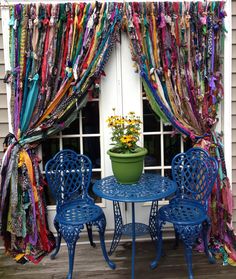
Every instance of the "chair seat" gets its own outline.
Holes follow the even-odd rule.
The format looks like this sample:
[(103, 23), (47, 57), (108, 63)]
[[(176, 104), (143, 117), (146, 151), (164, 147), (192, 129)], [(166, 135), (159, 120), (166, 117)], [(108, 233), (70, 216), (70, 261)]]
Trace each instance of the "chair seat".
[(204, 207), (200, 204), (196, 202), (190, 201), (189, 200), (177, 199), (178, 200), (171, 201), (170, 204), (163, 206), (159, 209), (159, 215), (161, 220), (165, 221), (170, 222), (177, 225), (195, 225), (200, 224), (205, 220), (207, 219), (207, 215), (205, 210)]
[(59, 212), (57, 213), (56, 218), (61, 224), (67, 225), (78, 225), (88, 223), (95, 221), (100, 218), (103, 214), (103, 212), (101, 208), (100, 207), (96, 205), (91, 203), (89, 204), (85, 202), (83, 203), (79, 202), (81, 203), (77, 203), (67, 204), (61, 207)]

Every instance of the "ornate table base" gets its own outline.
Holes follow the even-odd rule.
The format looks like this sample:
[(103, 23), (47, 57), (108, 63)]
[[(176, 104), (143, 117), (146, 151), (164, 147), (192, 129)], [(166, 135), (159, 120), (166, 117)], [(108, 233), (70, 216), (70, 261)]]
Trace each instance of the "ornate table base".
[[(176, 189), (176, 184), (166, 177), (162, 177), (156, 174), (143, 174), (140, 179), (136, 184), (128, 185), (118, 183), (114, 177), (115, 176), (109, 176), (97, 181), (94, 185), (93, 189), (95, 194), (100, 197), (113, 201), (114, 217), (115, 227), (114, 234), (109, 253), (110, 256), (117, 247), (121, 238), (122, 234), (129, 235), (132, 237), (132, 279), (134, 279), (135, 261), (135, 251), (136, 247), (135, 242), (136, 236), (144, 235), (149, 233), (152, 240), (157, 241), (157, 235), (158, 201), (174, 193)], [(144, 224), (135, 222), (135, 203), (147, 202), (151, 200), (152, 204), (149, 219), (149, 224), (148, 226)], [(132, 220), (131, 224), (123, 224), (119, 202), (127, 202), (132, 204)]]
[(146, 235), (146, 234), (150, 234), (152, 240), (157, 240), (157, 235), (156, 224), (158, 208), (158, 201), (152, 202), (152, 204), (150, 212), (149, 222), (149, 226), (142, 223), (136, 223), (135, 220), (135, 206), (134, 202), (130, 203), (132, 204), (132, 223), (131, 223), (124, 225), (123, 222), (120, 207), (119, 202), (115, 201), (113, 203), (114, 218), (115, 226), (113, 238), (111, 245), (110, 250), (108, 254), (111, 255), (116, 249), (118, 245), (122, 235), (128, 235), (132, 237), (132, 279), (134, 279), (135, 261), (135, 255), (136, 245), (135, 241), (137, 236)]

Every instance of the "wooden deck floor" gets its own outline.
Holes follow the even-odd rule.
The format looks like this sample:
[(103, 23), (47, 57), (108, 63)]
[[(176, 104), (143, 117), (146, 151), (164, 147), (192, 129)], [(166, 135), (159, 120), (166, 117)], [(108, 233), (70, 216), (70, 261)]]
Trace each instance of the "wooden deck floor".
[[(110, 270), (103, 259), (99, 243), (95, 249), (86, 244), (78, 243), (76, 251), (74, 271), (74, 279), (87, 279), (91, 278), (100, 279), (124, 279), (131, 278), (131, 241), (121, 242), (115, 253), (111, 258), (117, 265), (116, 270)], [(154, 246), (152, 242), (148, 241), (138, 241), (136, 255), (135, 278), (138, 279), (187, 279), (187, 272), (184, 259), (183, 249), (181, 246), (176, 250), (171, 249), (173, 242), (169, 240), (164, 242), (164, 246), (166, 255), (162, 257), (160, 264), (155, 270), (150, 270), (149, 265), (154, 258)], [(67, 250), (66, 246), (62, 246), (61, 250), (56, 259), (52, 261), (49, 256), (45, 257), (37, 266), (30, 263), (23, 265), (17, 264), (10, 258), (3, 255), (3, 251), (0, 251), (0, 279), (61, 279), (66, 278), (68, 265)], [(193, 259), (193, 268), (195, 279), (236, 279), (236, 267), (227, 266), (223, 266), (221, 261), (214, 265), (209, 264), (204, 254), (194, 252)], [(106, 246), (109, 247), (109, 242)]]

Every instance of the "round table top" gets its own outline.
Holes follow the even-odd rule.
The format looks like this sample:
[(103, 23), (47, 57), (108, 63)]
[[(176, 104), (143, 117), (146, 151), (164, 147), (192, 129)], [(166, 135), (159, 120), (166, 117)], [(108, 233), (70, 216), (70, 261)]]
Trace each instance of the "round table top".
[(127, 202), (142, 202), (159, 200), (164, 198), (174, 193), (177, 187), (175, 182), (168, 178), (155, 174), (151, 174), (147, 173), (142, 175), (138, 183), (134, 184), (122, 184), (118, 183), (114, 176), (109, 176), (95, 182), (93, 189), (94, 193), (99, 197), (114, 201)]

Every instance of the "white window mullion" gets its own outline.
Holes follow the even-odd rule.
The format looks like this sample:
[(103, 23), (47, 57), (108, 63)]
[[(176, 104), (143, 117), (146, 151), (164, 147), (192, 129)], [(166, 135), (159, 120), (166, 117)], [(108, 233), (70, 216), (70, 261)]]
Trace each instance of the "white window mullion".
[(160, 124), (160, 129), (161, 135), (160, 135), (161, 151), (161, 175), (164, 176), (164, 141), (163, 126), (163, 122), (161, 119)]
[(62, 136), (62, 132), (60, 132), (59, 135), (59, 150), (62, 150), (63, 148), (63, 143)]
[(79, 128), (80, 138), (79, 137), (80, 145), (80, 153), (83, 154), (83, 136), (82, 138), (83, 132), (83, 128), (82, 123), (83, 125), (82, 121), (83, 123), (82, 118), (82, 110), (80, 110), (79, 113), (79, 126), (80, 130)]
[(181, 142), (180, 140), (181, 144), (181, 150), (180, 148), (181, 152), (184, 152), (184, 146), (183, 137), (181, 135)]

